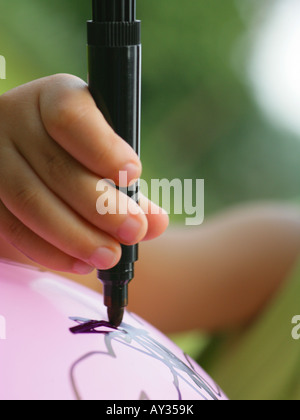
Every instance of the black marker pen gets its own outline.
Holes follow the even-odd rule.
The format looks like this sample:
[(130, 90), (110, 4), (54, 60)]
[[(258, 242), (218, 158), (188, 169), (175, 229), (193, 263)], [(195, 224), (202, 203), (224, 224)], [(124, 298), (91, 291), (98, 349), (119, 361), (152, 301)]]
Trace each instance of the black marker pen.
[[(136, 0), (93, 0), (93, 20), (88, 22), (88, 52), (89, 74), (89, 89), (97, 105), (113, 129), (140, 155), (140, 135), (141, 73), (141, 22), (136, 20)], [(122, 257), (117, 266), (112, 269), (98, 272), (98, 276), (104, 286), (104, 303), (108, 308), (109, 321), (115, 326), (119, 326), (123, 320), (124, 309), (128, 304), (128, 285), (134, 276), (134, 263), (138, 258), (138, 245), (132, 246), (122, 246)], [(126, 191), (129, 196), (137, 199), (139, 186), (136, 184), (134, 190)]]

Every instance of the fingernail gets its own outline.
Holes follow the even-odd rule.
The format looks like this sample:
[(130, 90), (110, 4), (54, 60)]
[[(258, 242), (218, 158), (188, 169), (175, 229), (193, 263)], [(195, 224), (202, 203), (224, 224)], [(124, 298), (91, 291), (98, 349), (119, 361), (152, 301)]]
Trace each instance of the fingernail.
[(128, 243), (132, 244), (135, 243), (139, 235), (142, 226), (140, 221), (137, 220), (131, 217), (130, 217), (122, 224), (117, 233), (122, 242)]
[(122, 171), (127, 173), (127, 176), (128, 182), (136, 181), (140, 176), (140, 173), (141, 171), (139, 166), (133, 163), (126, 164)]
[(78, 273), (77, 274), (83, 275), (90, 274), (93, 270), (94, 272), (94, 267), (91, 267), (91, 266), (87, 264), (82, 261), (78, 260), (74, 265), (73, 268), (74, 272)]
[(116, 263), (117, 257), (116, 253), (112, 250), (108, 248), (104, 247), (102, 247), (97, 249), (91, 257), (89, 261), (95, 268), (104, 270), (107, 269), (112, 268)]

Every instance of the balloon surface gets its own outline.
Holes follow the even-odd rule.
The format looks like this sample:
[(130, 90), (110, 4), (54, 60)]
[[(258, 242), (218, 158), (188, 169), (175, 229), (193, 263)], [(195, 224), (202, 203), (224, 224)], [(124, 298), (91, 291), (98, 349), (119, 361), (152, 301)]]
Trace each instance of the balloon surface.
[(123, 323), (117, 330), (104, 321), (107, 317), (102, 296), (67, 279), (31, 268), (0, 261), (0, 400), (227, 400), (226, 396), (204, 371), (188, 356), (161, 333), (136, 315), (126, 312)]

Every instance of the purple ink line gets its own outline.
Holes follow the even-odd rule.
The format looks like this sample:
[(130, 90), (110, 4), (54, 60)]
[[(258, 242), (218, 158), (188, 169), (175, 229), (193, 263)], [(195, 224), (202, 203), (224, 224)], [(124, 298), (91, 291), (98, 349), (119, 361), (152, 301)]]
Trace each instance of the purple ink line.
[(113, 326), (108, 322), (106, 321), (89, 321), (84, 323), (83, 323), (75, 327), (70, 328), (71, 333), (76, 334), (92, 334), (90, 333), (97, 334), (106, 334), (110, 332), (112, 331), (96, 331), (96, 328), (104, 327), (109, 328), (114, 330), (118, 330), (119, 329)]

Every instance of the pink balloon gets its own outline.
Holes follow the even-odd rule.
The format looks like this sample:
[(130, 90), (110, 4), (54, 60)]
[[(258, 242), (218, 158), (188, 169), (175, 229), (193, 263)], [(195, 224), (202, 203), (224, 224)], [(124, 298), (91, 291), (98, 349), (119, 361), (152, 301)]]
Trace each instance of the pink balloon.
[[(106, 309), (103, 304), (102, 296), (90, 290), (58, 276), (30, 268), (0, 261), (0, 400), (147, 400), (227, 400), (226, 396), (201, 368), (166, 337), (146, 322), (137, 316), (127, 312), (120, 328), (116, 330), (98, 322), (106, 318)], [(98, 323), (86, 323), (93, 320)]]

